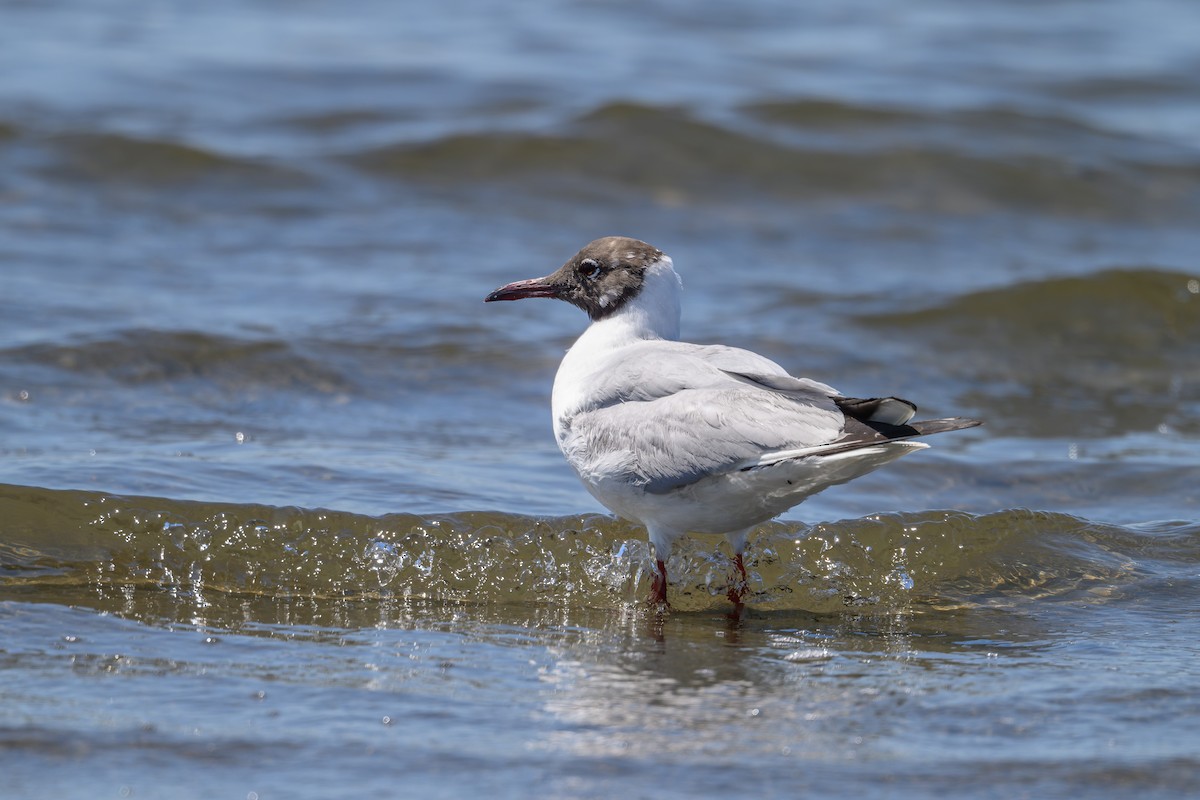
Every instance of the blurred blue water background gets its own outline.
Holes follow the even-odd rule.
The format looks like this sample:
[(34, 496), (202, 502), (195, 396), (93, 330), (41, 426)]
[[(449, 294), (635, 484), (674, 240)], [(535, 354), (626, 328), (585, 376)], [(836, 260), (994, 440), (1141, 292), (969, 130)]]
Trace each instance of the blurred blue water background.
[[(14, 797), (258, 797), (527, 795), (533, 787), (558, 797), (854, 794), (861, 797), (1186, 797), (1200, 790), (1196, 649), (1200, 499), (1200, 7), (1189, 0), (1050, 2), (641, 3), (168, 3), (0, 2), (0, 762)], [(496, 285), (552, 271), (588, 240), (611, 233), (645, 238), (672, 255), (685, 280), (684, 337), (746, 346), (853, 395), (900, 394), (932, 415), (967, 414), (988, 422), (886, 470), (811, 499), (751, 541), (758, 609), (731, 628), (720, 605), (725, 563), (701, 546), (680, 554), (680, 613), (656, 622), (636, 602), (647, 586), (641, 531), (604, 516), (562, 463), (549, 431), (548, 393), (556, 364), (585, 321), (564, 303), (481, 304)]]

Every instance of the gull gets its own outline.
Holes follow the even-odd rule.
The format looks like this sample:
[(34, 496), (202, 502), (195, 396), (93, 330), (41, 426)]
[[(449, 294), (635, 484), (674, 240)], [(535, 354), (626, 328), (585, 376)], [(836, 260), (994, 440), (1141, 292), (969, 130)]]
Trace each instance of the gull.
[(736, 347), (679, 342), (681, 281), (669, 256), (642, 240), (613, 236), (593, 240), (556, 271), (547, 276), (510, 283), (490, 293), (484, 302), (542, 297), (564, 300), (585, 311), (592, 322), (563, 357), (554, 381), (552, 396), (553, 433), (565, 458), (590, 493), (609, 510), (646, 528), (656, 561), (649, 602), (668, 609), (666, 564), (675, 541), (686, 534), (721, 534), (730, 542), (737, 576), (727, 595), (739, 610), (749, 587), (743, 557), (748, 532), (826, 488), (852, 480), (928, 445), (913, 438), (980, 425), (978, 420), (958, 417), (912, 422), (917, 406), (899, 397), (853, 398), (815, 380), (795, 377), (766, 357)]

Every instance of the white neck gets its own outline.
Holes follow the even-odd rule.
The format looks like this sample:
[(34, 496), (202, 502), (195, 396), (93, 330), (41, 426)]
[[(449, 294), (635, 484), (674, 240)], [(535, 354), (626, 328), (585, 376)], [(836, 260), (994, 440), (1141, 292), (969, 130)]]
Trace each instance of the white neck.
[(642, 287), (637, 295), (612, 314), (591, 324), (577, 342), (576, 346), (588, 339), (598, 339), (606, 341), (615, 346), (632, 340), (649, 339), (677, 340), (679, 336), (681, 280), (673, 268), (672, 261), (669, 256), (663, 255), (646, 269)]

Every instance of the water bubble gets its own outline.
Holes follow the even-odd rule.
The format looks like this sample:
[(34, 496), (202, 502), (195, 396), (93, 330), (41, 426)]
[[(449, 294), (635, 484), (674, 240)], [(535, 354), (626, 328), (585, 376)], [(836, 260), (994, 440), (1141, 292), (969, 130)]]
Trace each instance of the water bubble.
[(422, 552), (413, 563), (413, 566), (427, 578), (432, 574), (434, 567), (434, 555), (432, 550), (427, 549)]
[(400, 571), (407, 564), (407, 559), (403, 552), (392, 543), (376, 539), (368, 544), (364, 552), (363, 556), (369, 567), (376, 572), (381, 587), (386, 586), (392, 582)]

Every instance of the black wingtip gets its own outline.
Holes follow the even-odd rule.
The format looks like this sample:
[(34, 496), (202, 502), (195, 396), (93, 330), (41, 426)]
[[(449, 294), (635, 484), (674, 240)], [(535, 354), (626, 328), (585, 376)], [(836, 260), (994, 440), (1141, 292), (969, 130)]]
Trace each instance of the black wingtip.
[(970, 428), (981, 425), (983, 421), (971, 418), (957, 417), (908, 422), (900, 425), (895, 425), (871, 420), (863, 421), (852, 417), (847, 419), (844, 436), (841, 441), (850, 446), (857, 447), (869, 446), (889, 441), (900, 441), (940, 433)]
[(847, 416), (867, 424), (879, 423), (897, 426), (906, 424), (918, 410), (916, 404), (902, 398), (894, 397), (859, 398), (837, 396), (833, 399), (838, 408)]

